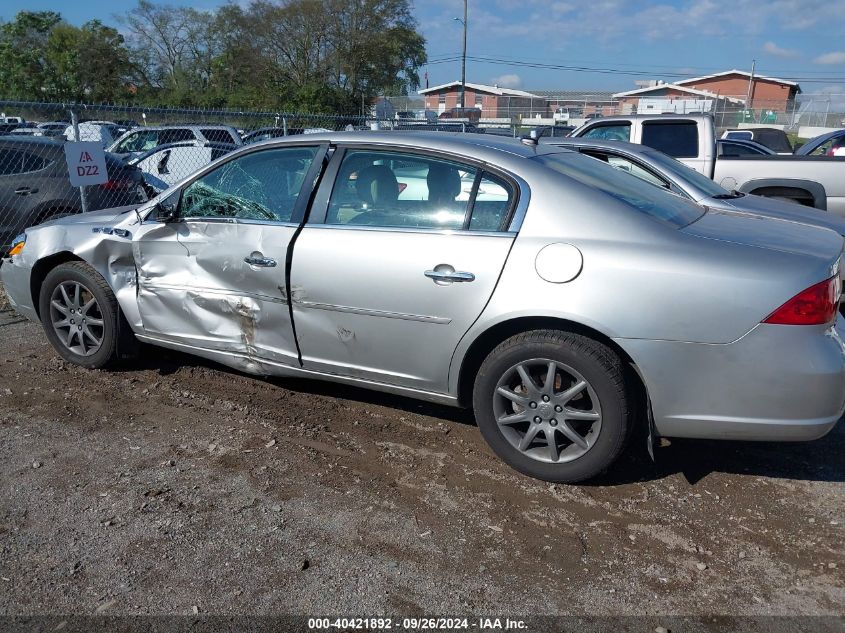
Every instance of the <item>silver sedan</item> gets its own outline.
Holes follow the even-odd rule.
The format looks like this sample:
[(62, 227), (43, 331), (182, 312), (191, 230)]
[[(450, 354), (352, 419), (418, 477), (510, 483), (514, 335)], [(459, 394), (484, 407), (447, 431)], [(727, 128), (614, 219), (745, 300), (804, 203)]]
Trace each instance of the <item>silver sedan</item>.
[[(611, 465), (633, 435), (761, 440), (812, 440), (830, 431), (845, 410), (845, 347), (836, 326), (842, 236), (828, 229), (749, 214), (709, 210), (576, 152), (502, 138), (436, 133), (363, 132), (291, 137), (250, 145), (220, 159), (139, 207), (84, 214), (32, 228), (17, 239), (0, 272), (8, 293), (20, 313), (43, 324), (45, 335), (62, 357), (88, 368), (104, 367), (134, 352), (137, 341), (182, 350), (255, 374), (319, 378), (473, 409), (481, 432), (497, 455), (523, 473), (551, 481), (572, 482), (593, 477)], [(425, 181), (424, 191), (408, 200), (406, 174)]]

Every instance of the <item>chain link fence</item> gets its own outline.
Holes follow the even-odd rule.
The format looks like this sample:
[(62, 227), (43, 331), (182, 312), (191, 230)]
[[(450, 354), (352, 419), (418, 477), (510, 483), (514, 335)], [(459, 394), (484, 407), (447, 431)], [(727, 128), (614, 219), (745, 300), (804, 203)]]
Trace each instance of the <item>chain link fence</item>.
[[(556, 126), (576, 126), (591, 118), (644, 111), (645, 101), (624, 103), (598, 96), (592, 101), (565, 103), (559, 99), (535, 100), (528, 109), (514, 108), (491, 115), (451, 120), (419, 108), (422, 102), (416, 97), (381, 97), (373, 106), (369, 116), (290, 113), (278, 112), (0, 101), (0, 249), (5, 250), (17, 234), (29, 226), (69, 214), (135, 204), (150, 198), (241, 145), (284, 136), (353, 129), (416, 129), (520, 136), (537, 127), (546, 127), (542, 134), (558, 134)], [(805, 139), (821, 133), (826, 128), (845, 126), (845, 96), (827, 94), (808, 97), (784, 105), (755, 102), (748, 110), (739, 101), (672, 99), (650, 104), (658, 108), (647, 111), (684, 113), (705, 112), (713, 114), (720, 135), (725, 128), (760, 125), (778, 126)], [(88, 141), (106, 149), (106, 176), (101, 182), (82, 187), (72, 186), (65, 154), (68, 141)]]
[[(239, 146), (277, 137), (327, 131), (395, 126), (396, 121), (380, 121), (376, 118), (252, 111), (211, 110), (0, 101), (0, 248), (4, 251), (24, 228), (70, 214), (135, 204), (145, 201)], [(91, 142), (106, 150), (105, 161), (106, 174), (101, 183), (78, 187), (72, 185), (65, 151), (71, 141)]]

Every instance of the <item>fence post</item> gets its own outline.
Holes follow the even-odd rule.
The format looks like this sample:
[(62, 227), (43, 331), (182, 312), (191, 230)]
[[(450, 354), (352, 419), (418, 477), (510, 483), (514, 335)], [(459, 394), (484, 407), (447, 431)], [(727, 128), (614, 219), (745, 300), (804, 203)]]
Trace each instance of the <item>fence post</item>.
[[(78, 118), (76, 111), (72, 109), (70, 111), (72, 124), (74, 132), (74, 138), (76, 142), (81, 141), (80, 136)], [(86, 186), (79, 186), (80, 193), (81, 205), (81, 209), (84, 214), (88, 209), (86, 190)]]
[(287, 122), (286, 117), (284, 117), (282, 118), (283, 128), (283, 135), (286, 136), (288, 135)]

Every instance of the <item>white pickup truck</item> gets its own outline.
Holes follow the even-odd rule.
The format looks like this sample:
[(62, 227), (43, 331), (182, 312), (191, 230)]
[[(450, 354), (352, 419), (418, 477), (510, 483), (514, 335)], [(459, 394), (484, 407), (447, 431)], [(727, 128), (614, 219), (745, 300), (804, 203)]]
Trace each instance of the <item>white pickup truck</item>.
[(626, 141), (650, 146), (671, 156), (709, 177), (726, 189), (775, 198), (790, 200), (845, 216), (845, 157), (777, 155), (731, 156), (717, 156), (714, 121), (710, 115), (635, 115), (606, 117), (589, 121), (571, 133), (572, 137), (596, 138)]

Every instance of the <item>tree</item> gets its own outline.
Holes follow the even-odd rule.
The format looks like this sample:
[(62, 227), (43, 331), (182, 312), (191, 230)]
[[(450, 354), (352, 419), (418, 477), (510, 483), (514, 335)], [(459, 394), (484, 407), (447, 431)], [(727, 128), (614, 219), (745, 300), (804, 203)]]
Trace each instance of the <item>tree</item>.
[(60, 15), (54, 12), (20, 12), (13, 22), (0, 26), (0, 54), (5, 61), (0, 66), (0, 92), (5, 98), (14, 97), (33, 100), (92, 101), (109, 101), (126, 95), (126, 81), (129, 68), (128, 52), (124, 45), (123, 38), (114, 28), (106, 26), (96, 20), (87, 23), (80, 28), (63, 22)]
[(23, 11), (18, 13), (13, 21), (0, 26), (0, 68), (0, 92), (7, 98), (38, 99), (42, 98), (42, 88), (45, 82), (45, 65), (44, 56), (50, 32), (61, 20), (60, 14), (52, 11), (36, 12)]

